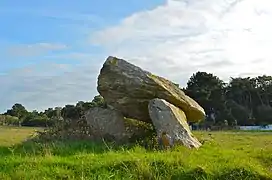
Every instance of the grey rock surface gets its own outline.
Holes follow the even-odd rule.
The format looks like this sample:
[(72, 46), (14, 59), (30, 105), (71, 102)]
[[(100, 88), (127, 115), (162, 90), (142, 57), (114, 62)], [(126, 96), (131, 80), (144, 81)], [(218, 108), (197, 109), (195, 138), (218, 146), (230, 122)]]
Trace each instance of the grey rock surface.
[(202, 145), (201, 144), (193, 135), (190, 129), (184, 112), (180, 109), (166, 101), (161, 99), (156, 98), (156, 99), (151, 100), (148, 107), (150, 116), (157, 133), (157, 137), (162, 137), (162, 134), (165, 133), (170, 136), (173, 141), (174, 144), (181, 144), (189, 148), (198, 148)]
[(93, 108), (91, 108), (85, 115), (87, 123), (90, 127), (93, 134), (98, 137), (106, 137), (110, 136), (115, 138), (114, 139), (118, 141), (123, 139), (125, 135), (125, 131), (124, 118), (121, 113), (113, 109), (108, 109), (97, 107)]

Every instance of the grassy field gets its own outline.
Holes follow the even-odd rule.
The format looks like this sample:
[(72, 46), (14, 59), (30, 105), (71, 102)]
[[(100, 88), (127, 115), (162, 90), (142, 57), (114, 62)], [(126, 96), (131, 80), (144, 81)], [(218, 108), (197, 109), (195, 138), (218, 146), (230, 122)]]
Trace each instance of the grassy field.
[(35, 129), (31, 128), (14, 128), (0, 127), (0, 180), (10, 179), (15, 180), (23, 179), (36, 180), (49, 179), (99, 179), (103, 180), (110, 179), (159, 179), (163, 180), (174, 179), (202, 179), (235, 180), (262, 179), (272, 180), (272, 132), (194, 132), (199, 139), (206, 142), (199, 150), (189, 150), (183, 147), (178, 147), (172, 150), (164, 151), (155, 151), (147, 150), (140, 146), (126, 147), (115, 147), (105, 144), (95, 144), (84, 141), (79, 141), (40, 143), (24, 142), (24, 140), (33, 135)]

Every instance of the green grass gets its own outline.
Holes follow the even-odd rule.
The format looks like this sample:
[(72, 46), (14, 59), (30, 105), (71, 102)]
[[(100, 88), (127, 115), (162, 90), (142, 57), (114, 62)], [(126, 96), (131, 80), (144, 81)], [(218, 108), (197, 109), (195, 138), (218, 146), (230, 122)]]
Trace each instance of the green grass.
[[(108, 179), (160, 179), (164, 180), (173, 179), (209, 179), (230, 180), (263, 179), (272, 180), (272, 132), (193, 132), (200, 140), (205, 141), (204, 145), (198, 150), (192, 150), (182, 147), (178, 147), (172, 150), (162, 151), (148, 150), (136, 145), (131, 147), (117, 147), (107, 144), (96, 144), (85, 141), (50, 142), (46, 143), (21, 142), (34, 132), (34, 129), (28, 128), (0, 128), (0, 179), (40, 179), (99, 179), (103, 180)], [(12, 139), (9, 143), (8, 139)]]

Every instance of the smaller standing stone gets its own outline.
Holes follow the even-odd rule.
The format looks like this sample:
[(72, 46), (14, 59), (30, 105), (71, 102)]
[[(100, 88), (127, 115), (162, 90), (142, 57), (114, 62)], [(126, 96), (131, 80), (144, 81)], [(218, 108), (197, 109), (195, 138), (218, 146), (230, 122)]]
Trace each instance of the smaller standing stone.
[[(161, 137), (166, 134), (173, 140), (174, 144), (178, 144), (180, 143), (185, 146), (189, 148), (198, 148), (202, 145), (201, 144), (193, 135), (190, 130), (185, 114), (182, 110), (171, 104), (165, 100), (156, 98), (150, 101), (148, 106), (150, 117), (152, 120), (153, 124), (155, 127), (158, 137)], [(166, 138), (164, 143), (165, 143), (170, 145), (170, 141), (168, 143)], [(163, 142), (163, 138), (161, 138), (162, 144)]]
[(124, 118), (121, 113), (113, 109), (106, 108), (94, 107), (89, 110), (86, 115), (86, 120), (88, 125), (90, 126), (92, 133), (96, 138), (109, 137), (109, 136), (114, 137), (114, 139), (118, 141), (123, 139), (125, 132)]

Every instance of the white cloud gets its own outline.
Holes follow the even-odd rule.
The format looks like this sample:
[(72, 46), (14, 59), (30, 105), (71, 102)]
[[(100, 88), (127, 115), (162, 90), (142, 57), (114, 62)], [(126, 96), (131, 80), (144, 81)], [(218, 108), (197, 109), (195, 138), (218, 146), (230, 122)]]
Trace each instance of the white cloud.
[(95, 33), (91, 38), (93, 43), (100, 45), (108, 50), (109, 54), (128, 59), (133, 63), (153, 72), (171, 79), (184, 85), (190, 76), (197, 70), (211, 72), (226, 80), (231, 76), (250, 75), (271, 74), (272, 56), (271, 45), (272, 47), (272, 36), (270, 35), (272, 31), (272, 1), (268, 0), (189, 0), (168, 0), (165, 4), (149, 11), (138, 12), (126, 18), (118, 25), (104, 29)]
[(10, 47), (7, 49), (7, 53), (11, 56), (25, 57), (28, 56), (35, 56), (48, 53), (48, 52), (62, 50), (67, 48), (68, 47), (64, 44), (52, 43), (37, 43), (33, 44), (23, 44)]

